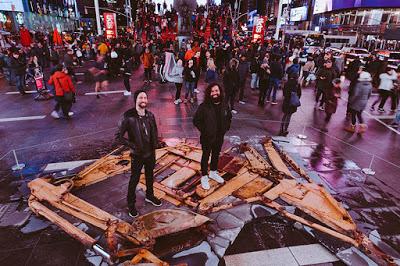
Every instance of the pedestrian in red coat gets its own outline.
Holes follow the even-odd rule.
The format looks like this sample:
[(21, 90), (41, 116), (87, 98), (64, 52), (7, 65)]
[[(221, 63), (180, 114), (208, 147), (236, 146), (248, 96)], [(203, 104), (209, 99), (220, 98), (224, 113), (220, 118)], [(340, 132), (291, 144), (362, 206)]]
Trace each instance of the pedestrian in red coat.
[(20, 34), (21, 44), (25, 47), (29, 47), (31, 45), (32, 41), (29, 31), (23, 26), (21, 26), (20, 30)]

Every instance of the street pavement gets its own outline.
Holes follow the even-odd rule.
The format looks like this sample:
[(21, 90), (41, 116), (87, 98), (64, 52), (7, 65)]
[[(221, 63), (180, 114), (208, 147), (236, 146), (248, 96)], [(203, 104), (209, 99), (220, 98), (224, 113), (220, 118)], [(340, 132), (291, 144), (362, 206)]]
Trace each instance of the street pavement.
[[(345, 119), (347, 92), (343, 92), (337, 113), (333, 117), (326, 133), (321, 131), (325, 112), (314, 109), (314, 91), (312, 87), (304, 88), (301, 100), (302, 105), (292, 118), (289, 136), (306, 135), (308, 140), (319, 144), (311, 149), (304, 149), (302, 155), (308, 160), (310, 169), (317, 172), (338, 195), (334, 196), (349, 206), (358, 224), (369, 225), (365, 229), (386, 228), (384, 239), (399, 252), (400, 234), (396, 226), (400, 214), (397, 203), (400, 198), (400, 152), (399, 139), (400, 133), (387, 125), (393, 114), (380, 115), (366, 111), (363, 115), (368, 126), (368, 131), (362, 135), (346, 133), (342, 128), (348, 123)], [(84, 82), (84, 76), (87, 66), (75, 70), (81, 83), (77, 85), (77, 102), (72, 108), (75, 114), (71, 120), (53, 119), (50, 114), (54, 106), (54, 100), (44, 101), (34, 101), (34, 94), (21, 95), (10, 93), (16, 91), (15, 87), (8, 86), (4, 80), (0, 80), (0, 173), (9, 176), (9, 169), (15, 164), (14, 149), (18, 160), (27, 165), (26, 172), (34, 173), (45, 164), (55, 162), (94, 159), (106, 154), (118, 145), (113, 141), (122, 112), (134, 106), (132, 97), (123, 96), (123, 82), (119, 79), (110, 83), (109, 92), (116, 92), (101, 95), (100, 100), (91, 94), (94, 90), (94, 83)], [(161, 138), (198, 138), (199, 134), (192, 124), (192, 118), (198, 103), (174, 105), (175, 86), (171, 84), (160, 84), (156, 79), (150, 84), (144, 86), (142, 69), (137, 69), (131, 77), (132, 91), (142, 87), (148, 91), (149, 99), (149, 109), (155, 114)], [(247, 84), (245, 105), (236, 104), (237, 114), (233, 115), (232, 127), (226, 136), (231, 139), (239, 138), (243, 140), (258, 139), (263, 136), (276, 135), (279, 131), (281, 113), (282, 91), (278, 92), (278, 105), (266, 104), (264, 108), (257, 106), (258, 92), (252, 92)], [(84, 265), (85, 261), (82, 248), (77, 246), (70, 254), (77, 254), (69, 265)], [(33, 242), (26, 247), (16, 247), (24, 250), (29, 254), (25, 264), (32, 258), (36, 263), (39, 255), (32, 252)], [(375, 176), (367, 176), (359, 172), (352, 171), (354, 165), (360, 168), (371, 168), (376, 172)], [(56, 248), (58, 259), (65, 257), (61, 251), (72, 240), (64, 240), (56, 244), (61, 248)], [(2, 188), (0, 202), (6, 202), (15, 191)], [(203, 77), (199, 83), (199, 103), (203, 98), (203, 91), (206, 85)], [(50, 242), (42, 233), (36, 244), (46, 246)], [(229, 254), (233, 254), (248, 251), (234, 244)], [(379, 219), (385, 220), (378, 226)], [(8, 231), (7, 236), (13, 236)], [(57, 239), (62, 239), (62, 234)]]

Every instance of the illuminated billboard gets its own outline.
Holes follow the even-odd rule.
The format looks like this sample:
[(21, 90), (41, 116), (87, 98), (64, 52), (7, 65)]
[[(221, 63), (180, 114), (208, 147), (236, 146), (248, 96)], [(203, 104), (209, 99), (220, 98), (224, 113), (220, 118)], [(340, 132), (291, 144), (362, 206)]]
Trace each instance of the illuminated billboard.
[(365, 8), (372, 7), (386, 8), (393, 7), (400, 7), (400, 1), (390, 0), (315, 0), (314, 10), (314, 14), (317, 14), (336, 10), (343, 9), (363, 7)]
[(308, 7), (306, 6), (301, 6), (303, 7), (293, 8), (290, 11), (290, 21), (294, 21), (294, 22), (307, 20), (307, 15)]

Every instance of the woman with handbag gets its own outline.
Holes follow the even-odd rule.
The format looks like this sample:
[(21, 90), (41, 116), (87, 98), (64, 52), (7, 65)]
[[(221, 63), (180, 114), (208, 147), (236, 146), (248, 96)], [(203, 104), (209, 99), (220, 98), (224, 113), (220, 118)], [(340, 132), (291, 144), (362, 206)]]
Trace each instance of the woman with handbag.
[(60, 118), (59, 111), (61, 107), (63, 115), (68, 120), (74, 113), (70, 111), (74, 100), (75, 94), (75, 88), (71, 78), (68, 74), (67, 68), (63, 68), (62, 65), (58, 65), (54, 74), (50, 78), (48, 82), (49, 85), (53, 85), (55, 89), (55, 96), (56, 104), (51, 116), (56, 119)]
[(287, 136), (288, 132), (288, 129), (291, 117), (293, 113), (297, 112), (297, 108), (301, 105), (300, 101), (301, 93), (301, 87), (298, 81), (299, 75), (293, 72), (288, 75), (288, 80), (285, 85), (283, 89), (283, 94), (284, 98), (282, 108), (284, 114), (282, 118), (280, 131), (279, 134), (281, 136)]

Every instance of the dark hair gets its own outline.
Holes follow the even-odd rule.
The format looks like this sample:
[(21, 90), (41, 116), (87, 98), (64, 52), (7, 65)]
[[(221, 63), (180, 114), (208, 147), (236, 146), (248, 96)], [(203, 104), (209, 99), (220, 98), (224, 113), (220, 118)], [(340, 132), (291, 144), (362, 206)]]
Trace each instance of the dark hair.
[(298, 64), (299, 60), (297, 57), (293, 59), (293, 64)]
[(211, 83), (206, 87), (204, 95), (204, 103), (211, 103), (212, 101), (211, 95), (211, 91), (214, 86), (218, 86), (219, 90), (220, 90), (221, 102), (224, 100), (224, 91), (222, 87), (219, 83), (215, 82), (213, 83)]
[(134, 101), (135, 106), (136, 104), (136, 102), (139, 94), (143, 92), (147, 95), (147, 92), (143, 89), (139, 89), (135, 91), (133, 95)]
[(393, 69), (392, 68), (387, 66), (385, 70), (385, 72), (389, 72)]

